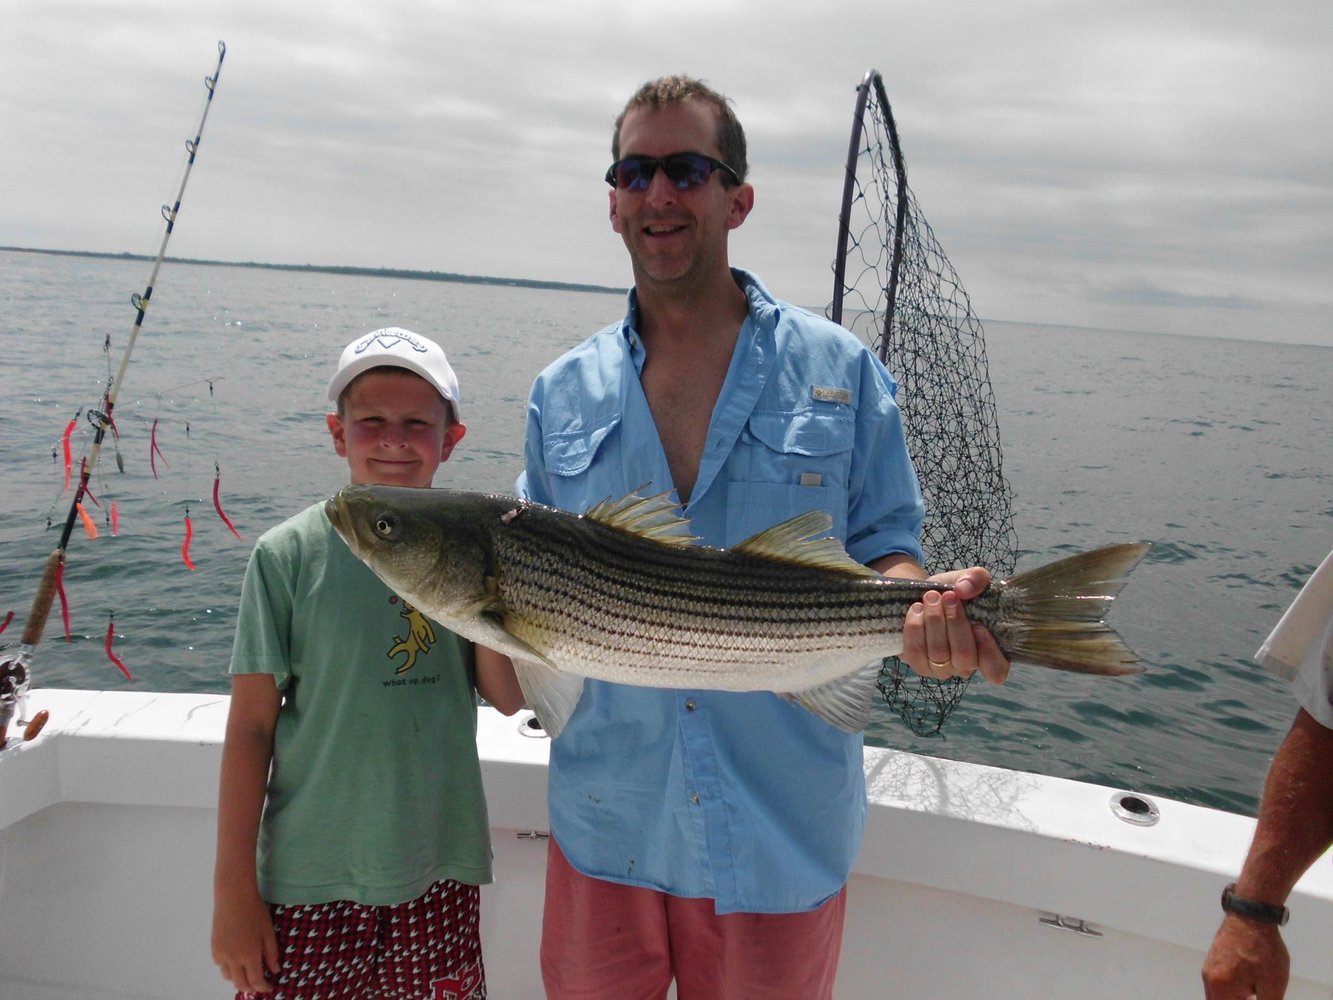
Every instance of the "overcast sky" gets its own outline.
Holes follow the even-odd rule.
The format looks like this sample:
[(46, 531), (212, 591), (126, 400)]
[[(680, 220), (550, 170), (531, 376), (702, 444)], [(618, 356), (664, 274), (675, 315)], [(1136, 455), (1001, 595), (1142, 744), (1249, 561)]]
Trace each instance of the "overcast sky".
[(163, 231), (157, 207), (173, 200), (221, 38), (228, 44), (221, 78), (169, 253), (192, 258), (422, 269), (613, 285), (631, 281), (623, 246), (608, 226), (604, 182), (612, 120), (640, 82), (669, 71), (698, 75), (732, 98), (749, 137), (756, 209), (732, 240), (732, 262), (755, 270), (778, 296), (815, 307), (828, 302), (842, 172), (856, 87), (870, 67), (881, 70), (905, 147), (911, 189), (982, 318), (1333, 345), (1333, 5), (1324, 0), (1095, 0), (808, 0), (456, 0), (6, 0), (0, 49), (0, 245), (155, 254)]

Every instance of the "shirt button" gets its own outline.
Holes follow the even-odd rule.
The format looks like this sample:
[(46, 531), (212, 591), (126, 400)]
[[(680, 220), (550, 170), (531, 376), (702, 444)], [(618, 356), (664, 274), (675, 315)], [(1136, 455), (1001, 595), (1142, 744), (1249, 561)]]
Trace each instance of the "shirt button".
[(696, 707), (696, 703), (694, 699), (687, 699), (685, 702), (685, 708), (691, 712), (695, 711)]
[(691, 793), (691, 802), (696, 805), (700, 804), (700, 797), (698, 793)]

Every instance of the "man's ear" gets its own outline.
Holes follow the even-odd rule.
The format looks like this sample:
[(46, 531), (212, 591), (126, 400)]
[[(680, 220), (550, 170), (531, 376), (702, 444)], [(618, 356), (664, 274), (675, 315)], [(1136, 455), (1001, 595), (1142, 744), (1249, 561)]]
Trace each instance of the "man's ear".
[(608, 192), (609, 196), (609, 216), (612, 228), (617, 234), (621, 234), (621, 230), (617, 210), (616, 190), (613, 189)]
[(742, 183), (729, 191), (730, 199), (726, 224), (728, 229), (735, 229), (740, 227), (754, 206), (754, 191), (753, 186), (747, 183)]

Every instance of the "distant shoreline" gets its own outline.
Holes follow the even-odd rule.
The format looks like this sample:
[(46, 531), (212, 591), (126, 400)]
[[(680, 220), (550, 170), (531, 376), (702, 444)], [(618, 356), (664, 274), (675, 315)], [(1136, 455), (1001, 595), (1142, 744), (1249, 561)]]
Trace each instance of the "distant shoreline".
[[(398, 278), (416, 280), (441, 281), (550, 290), (624, 295), (629, 289), (609, 286), (530, 279), (469, 275), (451, 272), (309, 264), (288, 264), (215, 260), (174, 257), (165, 257), (164, 261), (181, 264), (236, 267), (344, 275)], [(91, 251), (58, 250), (0, 245), (0, 252), (14, 252), (105, 259), (139, 261), (154, 261), (155, 257), (127, 252), (115, 253)]]
[[(168, 262), (193, 265), (235, 267), (284, 271), (437, 281), (624, 296), (629, 288), (545, 280), (471, 275), (449, 272), (309, 264), (288, 264), (165, 257)], [(1160, 331), (1088, 326), (1080, 324), (976, 317), (983, 327), (1010, 325), (1056, 328), (1091, 333), (1121, 333), (1272, 344), (1282, 346), (1333, 348), (1333, 344), (1303, 340), (1268, 339), (1200, 333), (1164, 333)], [(156, 257), (143, 254), (64, 250), (10, 246), (0, 246), (0, 252), (10, 252), (150, 262)], [(823, 306), (805, 306), (812, 313), (824, 314)]]

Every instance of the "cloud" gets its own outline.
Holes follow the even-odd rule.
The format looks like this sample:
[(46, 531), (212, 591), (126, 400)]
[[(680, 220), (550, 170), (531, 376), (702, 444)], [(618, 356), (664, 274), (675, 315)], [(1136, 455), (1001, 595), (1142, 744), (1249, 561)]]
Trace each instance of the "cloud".
[(413, 0), (295, 2), (17, 0), (0, 41), (0, 123), (11, 138), (0, 166), (2, 243), (137, 252), (156, 248), (157, 207), (178, 183), (182, 143), (196, 123), (219, 37), (229, 43), (218, 94), (172, 251), (186, 256), (433, 269), (612, 285), (630, 280), (623, 248), (608, 227), (603, 183), (612, 119), (641, 81), (667, 71), (697, 74), (731, 96), (749, 133), (757, 209), (733, 238), (733, 261), (756, 269), (779, 295), (815, 306), (828, 300), (838, 201), (855, 89), (868, 67), (881, 69), (904, 141), (912, 190), (983, 317), (1183, 332), (1254, 336), (1279, 327), (1285, 337), (1333, 344), (1327, 274), (1333, 241), (1328, 47), (1333, 11), (1321, 5), (1197, 5), (1178, 0), (1108, 4), (1039, 0), (911, 5), (680, 0), (668, 9), (588, 0), (486, 4)]

